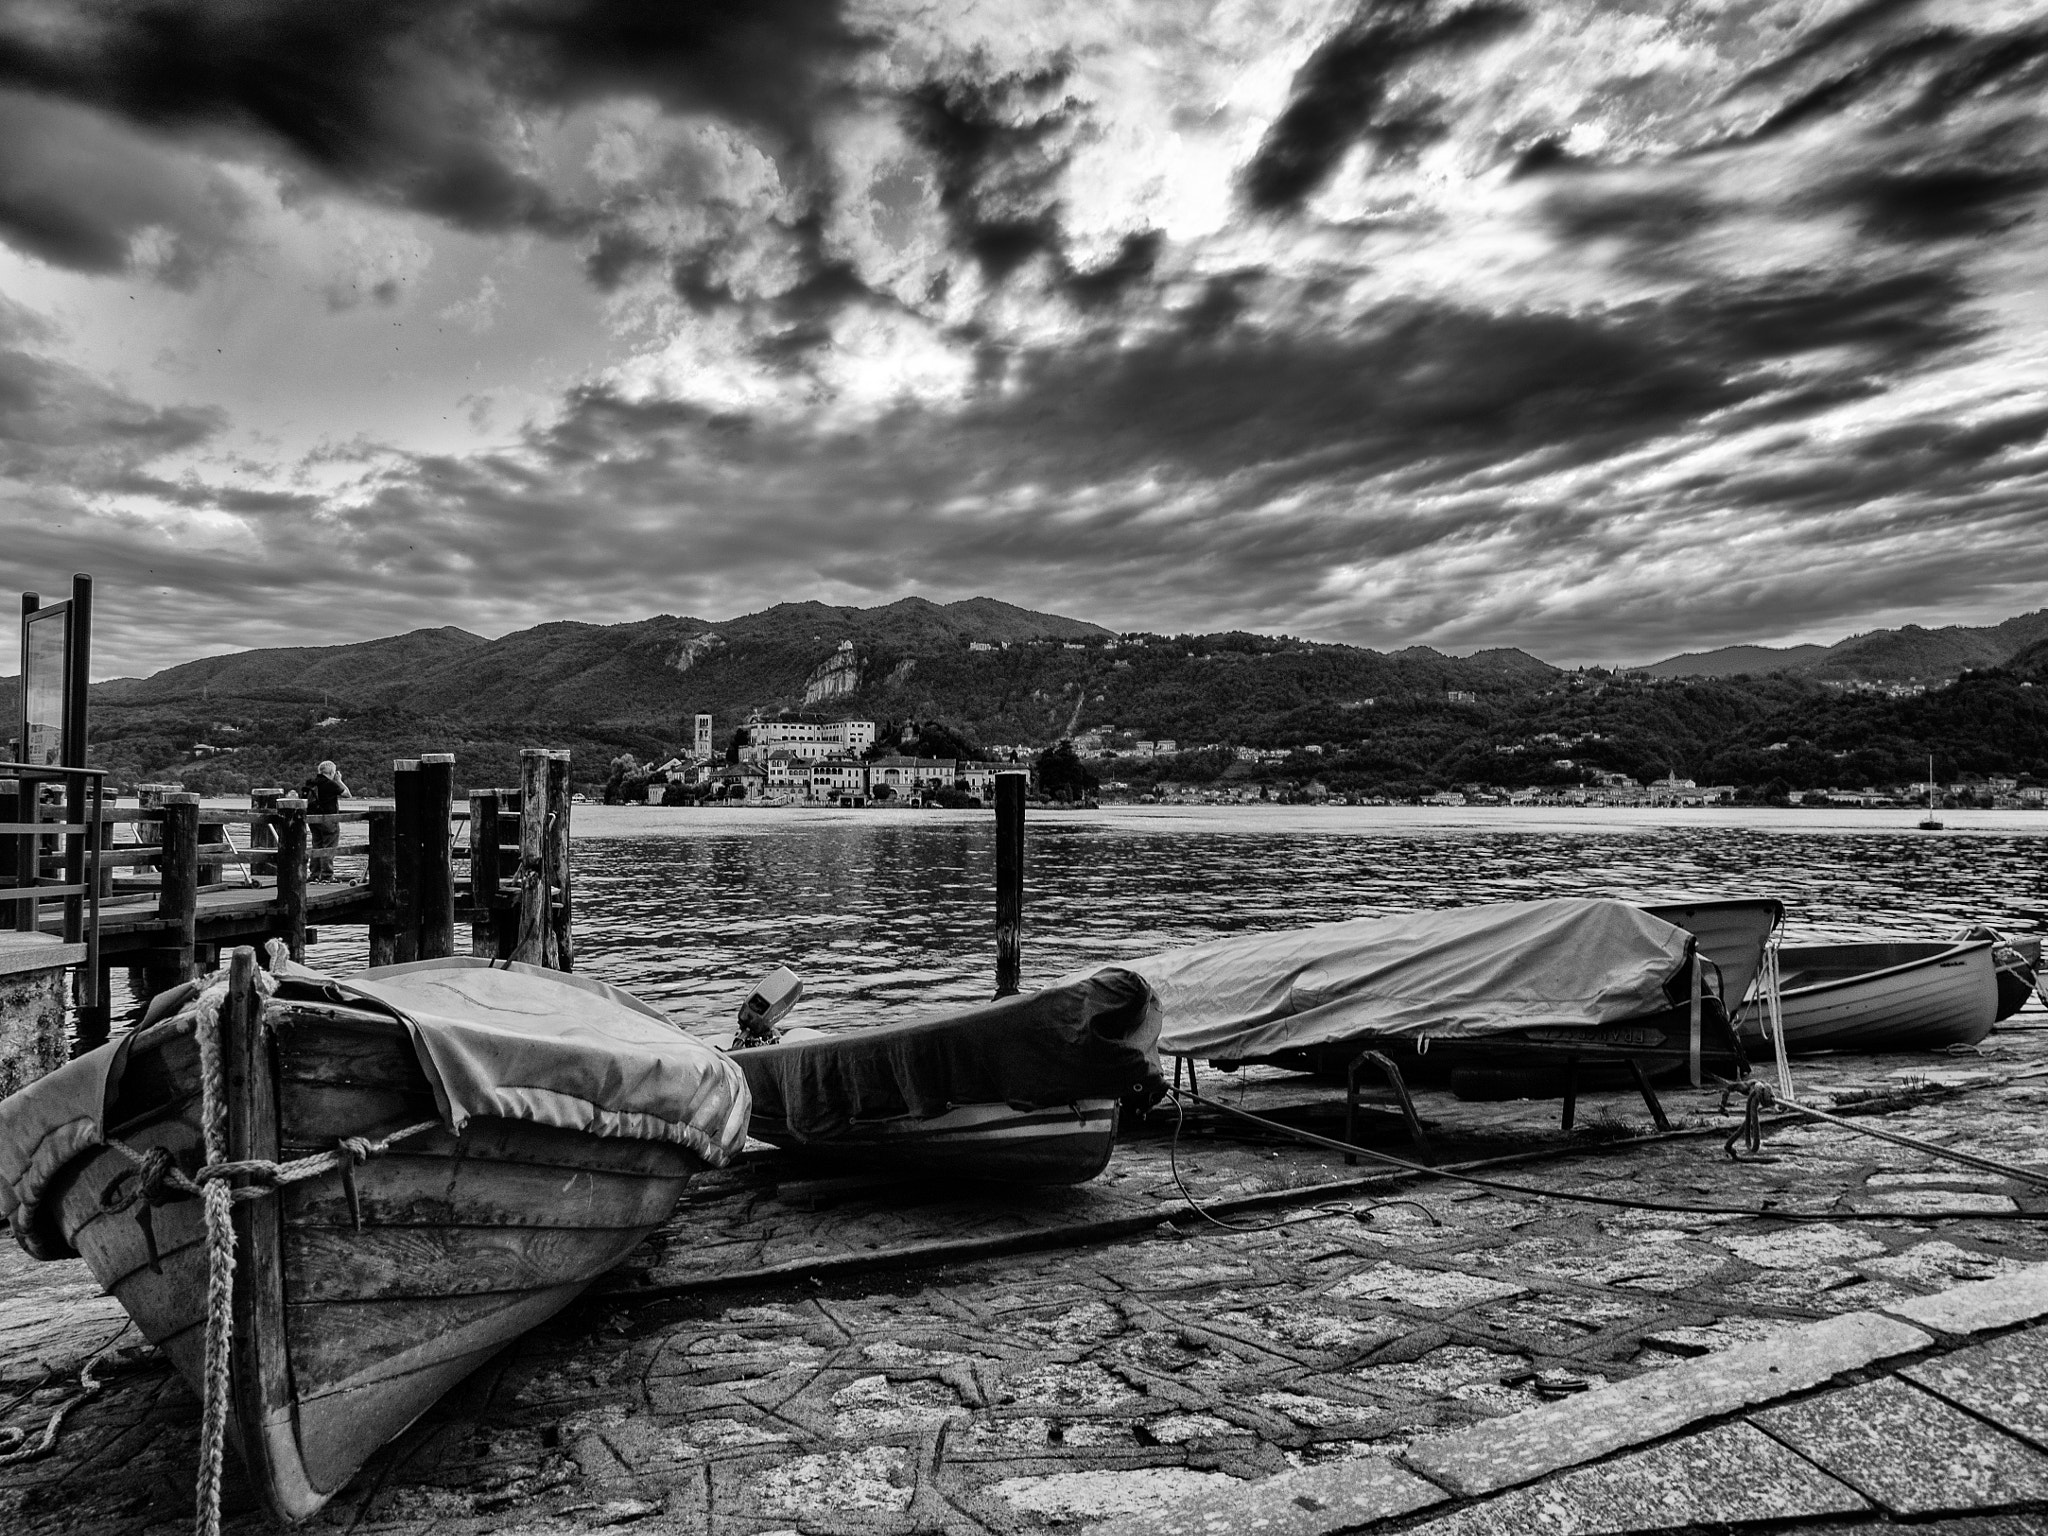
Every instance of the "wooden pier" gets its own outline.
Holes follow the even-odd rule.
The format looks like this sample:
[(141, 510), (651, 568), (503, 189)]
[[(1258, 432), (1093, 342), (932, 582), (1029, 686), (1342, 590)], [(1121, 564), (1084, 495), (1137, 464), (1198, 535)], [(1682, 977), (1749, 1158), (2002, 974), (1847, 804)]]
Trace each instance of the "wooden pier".
[[(321, 928), (360, 923), (367, 928), (372, 966), (467, 954), (572, 970), (569, 752), (532, 748), (522, 752), (520, 785), (467, 790), (465, 808), (456, 806), (454, 756), (436, 753), (394, 763), (393, 801), (325, 816), (309, 814), (303, 799), (274, 790), (253, 790), (248, 809), (203, 807), (197, 794), (167, 791), (158, 806), (103, 808), (98, 819), (98, 974), (77, 986), (79, 1045), (104, 1040), (111, 1026), (106, 973), (127, 966), (147, 995), (216, 968), (225, 949), (281, 938), (294, 960), (303, 960), (308, 936)], [(61, 932), (63, 913), (50, 910), (21, 925), (29, 931)], [(315, 846), (315, 828), (334, 829), (332, 846)]]

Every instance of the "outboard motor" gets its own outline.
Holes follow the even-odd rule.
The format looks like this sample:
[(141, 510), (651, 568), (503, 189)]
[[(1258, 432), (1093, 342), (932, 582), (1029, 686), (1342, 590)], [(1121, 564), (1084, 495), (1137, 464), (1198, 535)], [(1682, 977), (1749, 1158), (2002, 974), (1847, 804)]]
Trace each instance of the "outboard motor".
[(802, 978), (786, 966), (779, 966), (761, 979), (739, 1010), (737, 1031), (730, 1049), (738, 1049), (775, 1043), (778, 1037), (775, 1025), (792, 1010), (803, 996)]

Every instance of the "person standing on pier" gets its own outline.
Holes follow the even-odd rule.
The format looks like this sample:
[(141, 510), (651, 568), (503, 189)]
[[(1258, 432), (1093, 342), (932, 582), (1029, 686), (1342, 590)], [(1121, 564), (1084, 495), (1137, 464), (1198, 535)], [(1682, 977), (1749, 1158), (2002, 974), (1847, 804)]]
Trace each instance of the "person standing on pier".
[[(299, 792), (306, 800), (308, 817), (333, 817), (338, 811), (341, 798), (351, 793), (343, 781), (333, 760), (323, 760)], [(336, 823), (315, 821), (309, 827), (312, 851), (309, 856), (309, 878), (315, 881), (334, 880), (335, 849), (339, 841), (339, 827)]]

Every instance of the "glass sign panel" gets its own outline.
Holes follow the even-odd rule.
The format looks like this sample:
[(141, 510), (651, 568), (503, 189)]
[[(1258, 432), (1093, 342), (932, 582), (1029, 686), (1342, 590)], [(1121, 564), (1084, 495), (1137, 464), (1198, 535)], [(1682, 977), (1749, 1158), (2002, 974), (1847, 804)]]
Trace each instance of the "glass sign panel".
[(68, 604), (26, 616), (24, 624), (24, 648), (22, 680), (25, 738), (22, 744), (24, 762), (37, 766), (58, 765), (62, 762), (66, 698), (66, 657), (68, 641)]

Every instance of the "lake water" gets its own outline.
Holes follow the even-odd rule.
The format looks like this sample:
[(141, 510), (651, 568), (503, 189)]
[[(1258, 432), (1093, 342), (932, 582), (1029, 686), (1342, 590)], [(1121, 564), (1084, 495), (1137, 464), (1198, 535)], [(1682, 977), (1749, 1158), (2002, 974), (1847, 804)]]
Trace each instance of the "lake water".
[[(1089, 812), (1034, 812), (1027, 824), (1024, 978), (1028, 987), (1083, 965), (1229, 934), (1418, 908), (1558, 895), (1604, 895), (1652, 901), (1731, 895), (1773, 895), (1786, 904), (1791, 938), (1948, 934), (1969, 920), (2027, 934), (2044, 927), (2048, 813), (1948, 812), (1946, 833), (1918, 833), (1913, 812), (1327, 809), (1150, 807)], [(984, 1000), (993, 988), (993, 819), (987, 812), (713, 810), (575, 807), (576, 969), (632, 989), (707, 1036), (728, 1037), (735, 1011), (760, 973), (786, 963), (806, 979), (802, 1021), (825, 1026), (881, 1022), (910, 1008)], [(361, 930), (337, 930), (308, 954), (309, 962), (344, 972), (365, 962)]]

